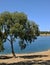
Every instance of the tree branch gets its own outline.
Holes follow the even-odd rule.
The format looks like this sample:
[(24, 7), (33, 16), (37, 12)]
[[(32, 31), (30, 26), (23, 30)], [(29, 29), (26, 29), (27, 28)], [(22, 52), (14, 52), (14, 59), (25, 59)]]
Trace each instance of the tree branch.
[(10, 39), (7, 38), (7, 39), (10, 43)]

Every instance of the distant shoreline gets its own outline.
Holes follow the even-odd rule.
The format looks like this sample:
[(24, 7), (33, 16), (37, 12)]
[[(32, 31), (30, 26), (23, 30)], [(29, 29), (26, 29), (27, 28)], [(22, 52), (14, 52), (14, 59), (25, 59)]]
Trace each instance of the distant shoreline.
[(50, 36), (50, 34), (40, 34), (40, 36)]

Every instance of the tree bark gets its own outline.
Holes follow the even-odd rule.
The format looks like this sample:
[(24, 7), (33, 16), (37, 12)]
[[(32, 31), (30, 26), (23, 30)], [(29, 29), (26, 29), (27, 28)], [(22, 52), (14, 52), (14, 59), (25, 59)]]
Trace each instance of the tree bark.
[(13, 46), (13, 41), (11, 36), (11, 46), (13, 57), (16, 57)]

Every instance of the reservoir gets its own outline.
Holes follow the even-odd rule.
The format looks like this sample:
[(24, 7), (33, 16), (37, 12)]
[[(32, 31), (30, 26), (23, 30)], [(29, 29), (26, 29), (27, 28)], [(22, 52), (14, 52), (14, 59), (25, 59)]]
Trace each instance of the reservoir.
[[(26, 48), (22, 50), (20, 48), (19, 44), (19, 40), (17, 39), (14, 43), (14, 49), (15, 53), (29, 53), (36, 52), (45, 51), (50, 49), (50, 36), (39, 36), (33, 43), (33, 40), (31, 44), (29, 43), (26, 44)], [(0, 52), (0, 54), (10, 54), (11, 52), (11, 46), (9, 42), (10, 41), (6, 41), (4, 44), (4, 46), (5, 50), (2, 52)]]

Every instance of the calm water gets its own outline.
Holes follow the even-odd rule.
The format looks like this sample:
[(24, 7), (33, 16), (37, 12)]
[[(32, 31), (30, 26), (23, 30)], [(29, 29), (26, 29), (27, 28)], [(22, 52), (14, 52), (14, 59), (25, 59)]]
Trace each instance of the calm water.
[[(14, 41), (14, 49), (15, 53), (27, 53), (36, 52), (48, 50), (50, 49), (50, 36), (40, 36), (36, 39), (38, 40), (36, 40), (30, 44), (27, 44), (26, 48), (23, 50), (20, 49), (18, 42), (18, 41), (17, 39), (15, 43)], [(4, 52), (0, 52), (0, 54), (7, 54), (11, 53), (11, 46), (9, 42), (8, 41), (5, 43), (4, 44), (5, 49)]]

